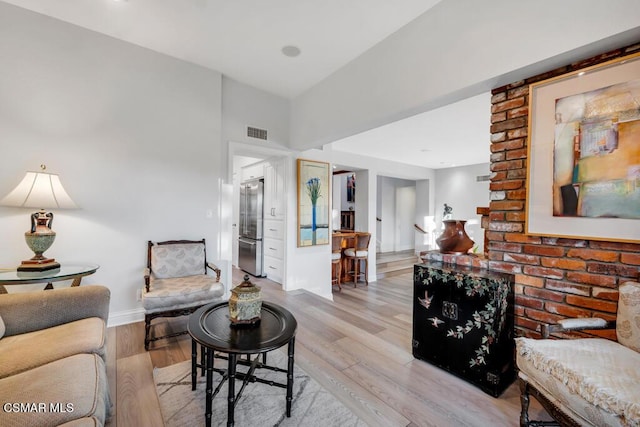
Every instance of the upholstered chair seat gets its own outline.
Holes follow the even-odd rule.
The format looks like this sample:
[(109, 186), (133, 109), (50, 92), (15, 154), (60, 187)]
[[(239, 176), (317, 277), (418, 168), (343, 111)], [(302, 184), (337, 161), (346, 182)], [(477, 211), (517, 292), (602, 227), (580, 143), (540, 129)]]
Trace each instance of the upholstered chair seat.
[[(540, 391), (554, 398), (556, 405), (565, 412), (572, 413), (584, 425), (629, 426), (628, 420), (640, 420), (640, 354), (617, 343), (610, 340), (595, 338), (573, 339), (569, 347), (564, 340), (518, 340), (517, 348), (518, 366), (521, 376)], [(616, 369), (616, 375), (611, 374), (612, 369)]]
[(368, 250), (356, 250), (352, 248), (347, 248), (349, 249), (345, 249), (344, 254), (345, 252), (345, 256), (354, 257), (367, 257), (368, 255)]
[(143, 306), (146, 312), (152, 312), (179, 309), (192, 306), (194, 304), (210, 301), (223, 296), (224, 292), (224, 286), (217, 280), (216, 276), (206, 275), (196, 275), (183, 277), (164, 279), (152, 279), (149, 292), (143, 293)]

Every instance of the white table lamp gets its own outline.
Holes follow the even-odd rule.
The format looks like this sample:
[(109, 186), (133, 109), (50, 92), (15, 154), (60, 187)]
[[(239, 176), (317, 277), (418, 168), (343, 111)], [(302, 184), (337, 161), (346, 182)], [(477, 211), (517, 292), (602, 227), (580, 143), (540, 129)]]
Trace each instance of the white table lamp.
[(47, 258), (43, 254), (54, 242), (56, 234), (51, 228), (54, 213), (44, 211), (47, 209), (72, 209), (77, 207), (73, 201), (64, 189), (58, 175), (44, 172), (47, 166), (41, 165), (41, 172), (28, 172), (21, 182), (7, 195), (0, 201), (0, 205), (6, 206), (28, 208), (40, 208), (38, 212), (31, 214), (31, 229), (25, 233), (25, 239), (29, 248), (36, 254), (31, 259), (23, 261), (17, 271), (42, 271), (59, 268), (60, 264), (52, 258)]

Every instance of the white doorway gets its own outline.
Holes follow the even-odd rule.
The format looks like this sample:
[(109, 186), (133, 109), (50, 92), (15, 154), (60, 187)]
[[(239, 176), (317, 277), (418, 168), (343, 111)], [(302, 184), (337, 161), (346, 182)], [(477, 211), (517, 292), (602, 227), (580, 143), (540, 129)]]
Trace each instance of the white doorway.
[[(238, 266), (238, 249), (237, 245), (239, 234), (238, 221), (239, 223), (239, 191), (240, 183), (248, 178), (242, 175), (242, 170), (247, 167), (251, 167), (252, 164), (258, 164), (266, 159), (279, 157), (284, 158), (290, 156), (290, 151), (278, 148), (262, 147), (240, 142), (229, 141), (229, 146), (227, 155), (228, 161), (228, 182), (231, 183), (231, 194), (228, 201), (231, 205), (229, 216), (225, 224), (221, 229), (226, 229), (230, 237), (227, 250), (231, 255), (231, 262), (233, 266)], [(264, 170), (262, 170), (262, 177), (264, 177)]]
[(414, 223), (416, 208), (416, 189), (415, 184), (408, 186), (396, 187), (395, 192), (395, 227), (394, 252), (396, 252), (414, 249), (415, 243), (415, 234)]
[(415, 230), (414, 226), (416, 215), (416, 181), (382, 176), (378, 176), (377, 199), (377, 209), (376, 216), (378, 220), (378, 240), (379, 252), (386, 253), (413, 250), (415, 246)]

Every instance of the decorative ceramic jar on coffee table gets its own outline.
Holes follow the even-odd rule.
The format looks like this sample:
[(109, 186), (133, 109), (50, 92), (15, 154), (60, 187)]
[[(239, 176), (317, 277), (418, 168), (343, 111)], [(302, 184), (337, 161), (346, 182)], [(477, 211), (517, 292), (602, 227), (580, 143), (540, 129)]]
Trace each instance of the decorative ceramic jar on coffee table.
[(245, 275), (242, 283), (231, 290), (231, 296), (229, 299), (229, 310), (231, 326), (248, 326), (257, 325), (260, 321), (262, 302), (261, 292), (260, 288), (251, 282), (248, 275)]

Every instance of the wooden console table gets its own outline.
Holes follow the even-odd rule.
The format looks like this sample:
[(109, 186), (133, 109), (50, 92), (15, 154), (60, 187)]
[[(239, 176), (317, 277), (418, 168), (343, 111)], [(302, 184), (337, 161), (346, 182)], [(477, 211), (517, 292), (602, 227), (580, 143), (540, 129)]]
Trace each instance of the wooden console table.
[(414, 357), (424, 360), (448, 371), (477, 386), (496, 398), (515, 380), (514, 356), (515, 352), (514, 332), (514, 294), (513, 290), (514, 276), (510, 274), (494, 272), (482, 269), (434, 262), (414, 265), (413, 339), (412, 344)]

